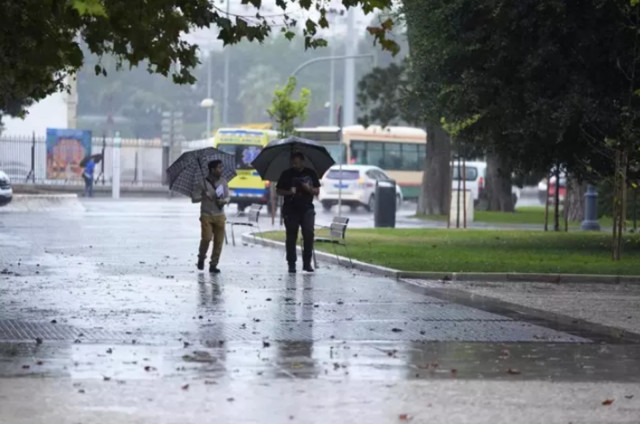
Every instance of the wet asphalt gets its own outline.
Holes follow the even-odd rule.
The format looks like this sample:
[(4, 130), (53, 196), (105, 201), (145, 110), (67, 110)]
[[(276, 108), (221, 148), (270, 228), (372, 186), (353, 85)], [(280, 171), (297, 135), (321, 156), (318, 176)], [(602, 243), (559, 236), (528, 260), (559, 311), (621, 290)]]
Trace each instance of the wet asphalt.
[[(490, 304), (460, 304), (436, 297), (407, 284), (322, 263), (315, 274), (287, 274), (282, 250), (246, 245), (224, 246), (220, 276), (195, 270), (199, 231), (197, 207), (181, 200), (123, 200), (118, 202), (104, 199), (84, 201), (85, 212), (0, 213), (0, 381), (63, 381), (67, 384), (148, 384), (206, 385), (221, 381), (237, 381), (252, 385), (278, 381), (317, 380), (340, 383), (408, 385), (431, 381), (444, 381), (496, 383), (551, 382), (561, 384), (622, 383), (636, 387), (640, 382), (640, 345), (611, 340), (603, 336), (493, 309)], [(354, 219), (365, 226), (368, 219), (364, 212), (357, 212)], [(323, 211), (317, 219), (331, 219)]]

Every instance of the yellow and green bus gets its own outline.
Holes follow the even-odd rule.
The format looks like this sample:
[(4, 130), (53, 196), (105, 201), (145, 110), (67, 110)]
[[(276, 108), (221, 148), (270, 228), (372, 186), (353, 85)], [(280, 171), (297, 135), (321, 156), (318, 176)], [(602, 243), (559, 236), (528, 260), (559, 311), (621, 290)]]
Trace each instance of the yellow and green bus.
[(251, 163), (269, 142), (277, 138), (277, 132), (272, 130), (239, 128), (219, 128), (214, 137), (214, 147), (222, 151), (235, 155), (237, 176), (229, 182), (230, 202), (237, 204), (238, 210), (242, 211), (248, 206), (255, 203), (266, 204), (269, 198), (268, 193), (268, 182), (263, 181), (257, 172), (252, 168)]
[(421, 186), (426, 152), (427, 135), (425, 130), (419, 128), (391, 126), (391, 127), (370, 126), (366, 128), (362, 126), (347, 126), (342, 129), (342, 140), (340, 140), (340, 131), (338, 127), (297, 128), (296, 135), (316, 141), (325, 145), (337, 163), (342, 159), (342, 164), (374, 165), (386, 171), (401, 187), (404, 199), (414, 199), (418, 198)]

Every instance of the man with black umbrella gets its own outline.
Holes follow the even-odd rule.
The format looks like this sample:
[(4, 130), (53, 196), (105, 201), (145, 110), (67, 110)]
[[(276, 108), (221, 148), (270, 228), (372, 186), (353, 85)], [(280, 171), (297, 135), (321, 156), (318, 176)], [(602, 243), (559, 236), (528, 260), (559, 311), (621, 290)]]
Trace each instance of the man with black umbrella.
[(276, 187), (278, 195), (284, 196), (284, 202), (282, 210), (286, 231), (286, 242), (287, 260), (290, 273), (296, 273), (297, 254), (296, 249), (299, 228), (301, 229), (303, 240), (303, 270), (307, 272), (314, 272), (311, 264), (313, 252), (315, 216), (313, 198), (319, 194), (320, 182), (315, 171), (305, 166), (305, 156), (299, 152), (292, 152), (291, 157), (291, 167), (281, 174)]

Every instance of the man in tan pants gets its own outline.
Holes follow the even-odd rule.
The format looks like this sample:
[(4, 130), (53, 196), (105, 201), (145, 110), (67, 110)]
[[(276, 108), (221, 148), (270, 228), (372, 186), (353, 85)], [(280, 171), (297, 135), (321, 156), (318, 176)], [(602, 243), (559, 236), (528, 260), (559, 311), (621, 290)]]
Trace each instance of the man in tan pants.
[(200, 216), (201, 228), (201, 237), (198, 256), (197, 268), (203, 271), (209, 245), (213, 239), (213, 248), (209, 270), (212, 273), (220, 273), (218, 265), (224, 242), (226, 218), (224, 211), (224, 206), (229, 202), (229, 193), (227, 181), (222, 178), (223, 167), (222, 162), (218, 160), (214, 160), (208, 164), (209, 174), (204, 180), (195, 186), (192, 198), (193, 203), (201, 202), (201, 212)]

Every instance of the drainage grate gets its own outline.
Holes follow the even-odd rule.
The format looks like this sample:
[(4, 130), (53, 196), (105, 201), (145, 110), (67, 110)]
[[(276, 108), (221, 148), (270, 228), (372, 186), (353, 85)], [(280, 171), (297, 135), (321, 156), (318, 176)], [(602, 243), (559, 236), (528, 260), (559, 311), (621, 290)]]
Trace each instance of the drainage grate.
[(71, 326), (58, 324), (46, 323), (27, 322), (14, 320), (0, 320), (0, 341), (10, 341), (33, 340), (40, 338), (44, 340), (69, 341), (81, 340), (92, 341), (100, 341), (126, 339), (125, 335), (115, 333), (100, 329), (79, 329)]

